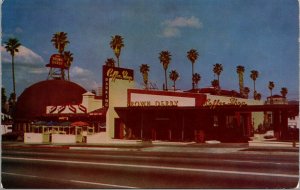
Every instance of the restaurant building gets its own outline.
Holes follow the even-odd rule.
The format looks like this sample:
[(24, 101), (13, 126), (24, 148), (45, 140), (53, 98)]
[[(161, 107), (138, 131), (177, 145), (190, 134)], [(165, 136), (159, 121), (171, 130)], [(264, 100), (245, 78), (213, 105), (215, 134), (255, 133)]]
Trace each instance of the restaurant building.
[[(18, 99), (14, 114), (14, 127), (13, 131), (23, 134), (24, 141), (31, 142), (51, 142), (51, 130), (57, 130), (54, 133), (74, 134), (73, 143), (76, 136), (80, 136), (78, 131), (75, 131), (75, 128), (80, 126), (74, 126), (71, 124), (78, 122), (86, 123), (85, 130), (87, 132), (87, 127), (91, 127), (93, 134), (101, 131), (105, 131), (105, 126), (106, 110), (102, 105), (102, 97), (86, 91), (84, 88), (73, 82), (65, 80), (59, 80), (53, 79), (38, 82), (25, 89)], [(68, 136), (64, 136), (60, 139), (68, 139)], [(77, 140), (79, 143), (83, 139)], [(58, 141), (61, 142), (69, 142), (67, 141)]]
[(242, 98), (236, 91), (230, 90), (217, 90), (213, 87), (209, 88), (199, 89), (186, 92), (180, 91), (143, 90), (134, 88), (134, 81), (133, 70), (103, 66), (103, 96), (104, 94), (103, 104), (108, 108), (106, 122), (107, 131), (109, 138), (130, 139), (164, 140), (173, 141), (192, 141), (217, 140), (225, 142), (243, 142), (247, 141), (253, 136), (254, 132), (259, 126), (264, 124), (265, 113), (272, 113), (275, 136), (279, 139), (287, 138), (288, 134), (288, 122), (289, 115), (298, 114), (299, 107), (293, 105), (265, 105), (264, 101), (245, 98)]
[[(73, 82), (53, 79), (39, 82), (25, 89), (19, 98), (16, 107), (14, 129), (25, 134), (24, 140), (28, 142), (45, 142), (74, 143), (78, 142), (97, 143), (113, 139), (131, 139), (177, 141), (190, 141), (203, 142), (207, 140), (217, 140), (223, 142), (247, 142), (259, 127), (269, 122), (277, 139), (289, 139), (288, 119), (299, 114), (299, 105), (279, 104), (267, 104), (263, 101), (246, 98), (234, 90), (218, 89), (211, 87), (184, 91), (139, 89), (135, 88), (134, 70), (129, 69), (103, 66), (102, 75), (103, 84), (101, 97), (95, 95)], [(37, 140), (34, 133), (41, 133)], [(79, 122), (82, 126), (75, 125)]]

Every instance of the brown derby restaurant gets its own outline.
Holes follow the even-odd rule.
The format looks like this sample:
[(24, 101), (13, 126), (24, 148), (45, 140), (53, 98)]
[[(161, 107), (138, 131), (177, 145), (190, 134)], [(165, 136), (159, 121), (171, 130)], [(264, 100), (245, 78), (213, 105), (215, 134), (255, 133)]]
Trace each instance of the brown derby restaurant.
[[(24, 141), (30, 143), (40, 142), (67, 143), (85, 142), (90, 143), (99, 143), (112, 139), (131, 139), (204, 142), (204, 140), (218, 140), (222, 142), (244, 142), (254, 135), (254, 131), (260, 125), (265, 124), (267, 119), (272, 125), (276, 139), (288, 139), (288, 118), (299, 115), (299, 105), (276, 104), (266, 105), (264, 101), (251, 99), (243, 98), (237, 92), (230, 90), (220, 90), (217, 94), (213, 88), (203, 88), (192, 91), (168, 91), (139, 89), (135, 89), (134, 71), (130, 69), (103, 66), (102, 75), (103, 79), (102, 96), (97, 97), (77, 84), (69, 81), (54, 79), (39, 82), (27, 88), (18, 99), (16, 110), (15, 130), (24, 132)], [(84, 126), (72, 126), (73, 122), (78, 124), (78, 120), (84, 122)], [(51, 122), (57, 122), (54, 126), (44, 124), (38, 121)], [(68, 125), (61, 125), (67, 121)]]
[(215, 96), (213, 88), (200, 89), (192, 92), (134, 89), (134, 75), (133, 70), (103, 66), (103, 105), (107, 108), (106, 123), (106, 133), (110, 138), (131, 139), (159, 140), (180, 141), (200, 141), (212, 139), (224, 142), (240, 142), (247, 141), (249, 137), (253, 136), (255, 129), (266, 121), (266, 113), (272, 113), (272, 121), (275, 137), (278, 139), (284, 139), (288, 138), (288, 117), (298, 115), (299, 109), (299, 105), (265, 105), (263, 101), (243, 98), (233, 91), (221, 90), (219, 94)]

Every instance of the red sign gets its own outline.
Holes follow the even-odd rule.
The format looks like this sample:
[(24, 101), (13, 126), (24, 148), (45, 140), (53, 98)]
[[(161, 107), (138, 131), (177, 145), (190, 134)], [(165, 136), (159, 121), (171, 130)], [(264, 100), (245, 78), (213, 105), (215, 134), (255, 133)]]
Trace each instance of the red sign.
[(65, 64), (63, 56), (59, 54), (53, 54), (50, 58), (50, 63), (46, 65), (47, 67), (58, 68), (66, 69), (67, 68)]

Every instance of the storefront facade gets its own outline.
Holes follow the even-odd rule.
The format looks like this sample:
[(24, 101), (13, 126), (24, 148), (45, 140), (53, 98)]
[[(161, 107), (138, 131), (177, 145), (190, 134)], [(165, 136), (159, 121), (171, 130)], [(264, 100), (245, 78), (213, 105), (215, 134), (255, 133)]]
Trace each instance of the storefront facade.
[[(235, 95), (229, 91), (218, 94), (195, 92), (148, 90), (137, 89), (133, 88), (133, 80), (129, 80), (120, 76), (112, 79), (107, 70), (102, 74), (107, 77), (109, 82), (108, 87), (109, 96), (107, 102), (109, 102), (107, 118), (107, 129), (109, 138), (126, 139), (139, 139), (156, 140), (179, 141), (191, 141), (218, 140), (222, 142), (247, 142), (253, 135), (256, 128), (264, 123), (264, 116), (266, 112), (272, 112), (274, 116), (274, 130), (277, 138), (283, 138), (286, 136), (287, 120), (290, 114), (291, 109), (298, 113), (297, 107), (288, 105), (265, 105), (263, 101), (244, 98)], [(122, 73), (122, 68), (118, 68), (118, 73)]]
[[(127, 133), (123, 135), (121, 133), (115, 138), (136, 138), (156, 140), (183, 141), (202, 141), (206, 139), (222, 140), (227, 142), (246, 139), (253, 135), (254, 128), (259, 124), (263, 122), (263, 113), (259, 112), (239, 111), (240, 108), (250, 105), (263, 105), (262, 101), (242, 99), (242, 98), (218, 96), (214, 95), (195, 93), (141, 90), (135, 89), (128, 89), (128, 106), (125, 108), (115, 108), (121, 119), (125, 124)], [(116, 130), (123, 130), (117, 127), (115, 127)], [(231, 109), (225, 109), (230, 107)]]

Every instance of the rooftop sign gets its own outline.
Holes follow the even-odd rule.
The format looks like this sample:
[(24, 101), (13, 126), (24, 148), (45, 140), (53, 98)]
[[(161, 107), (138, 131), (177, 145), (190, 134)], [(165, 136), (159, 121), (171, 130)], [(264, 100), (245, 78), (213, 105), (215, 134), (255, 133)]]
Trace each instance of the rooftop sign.
[(53, 54), (50, 58), (50, 63), (46, 65), (46, 67), (59, 68), (65, 69), (68, 67), (66, 67), (64, 59), (62, 55), (58, 54)]

